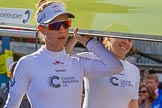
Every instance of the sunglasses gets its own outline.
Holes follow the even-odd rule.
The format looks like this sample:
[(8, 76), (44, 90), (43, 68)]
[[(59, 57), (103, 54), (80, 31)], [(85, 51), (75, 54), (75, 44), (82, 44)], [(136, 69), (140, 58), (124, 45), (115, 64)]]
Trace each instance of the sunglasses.
[(141, 93), (143, 94), (149, 91), (139, 91), (139, 93)]
[(69, 29), (67, 28), (71, 27), (71, 20), (64, 20), (62, 21), (58, 21), (47, 24), (40, 24), (43, 26), (47, 27), (49, 31), (50, 30), (59, 30), (62, 25), (64, 28), (65, 29)]

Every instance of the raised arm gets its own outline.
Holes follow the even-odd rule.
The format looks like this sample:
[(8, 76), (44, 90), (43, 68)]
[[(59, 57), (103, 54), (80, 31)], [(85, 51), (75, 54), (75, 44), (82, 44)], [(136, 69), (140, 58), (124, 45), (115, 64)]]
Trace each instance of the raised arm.
[(123, 66), (119, 59), (107, 49), (99, 42), (97, 40), (90, 37), (77, 35), (77, 30), (79, 29), (75, 29), (74, 32), (74, 37), (83, 45), (87, 47), (87, 49), (99, 58), (99, 60), (93, 59), (91, 59), (81, 58), (82, 62), (84, 67), (83, 67), (85, 72), (85, 76), (87, 76), (87, 77), (92, 79), (96, 78), (100, 78), (108, 75), (111, 75), (119, 73), (123, 70)]
[(74, 36), (73, 37), (69, 37), (69, 38), (66, 44), (65, 45), (66, 52), (69, 54), (71, 54), (73, 48), (77, 42), (78, 42)]
[(76, 35), (78, 31), (78, 28), (75, 28), (74, 31), (74, 36), (73, 37), (69, 37), (68, 41), (67, 42), (65, 45), (66, 52), (69, 54), (71, 54), (73, 48), (78, 41), (79, 39), (79, 42), (85, 46), (86, 48), (86, 44), (89, 39), (91, 39), (91, 37), (90, 36), (86, 36)]

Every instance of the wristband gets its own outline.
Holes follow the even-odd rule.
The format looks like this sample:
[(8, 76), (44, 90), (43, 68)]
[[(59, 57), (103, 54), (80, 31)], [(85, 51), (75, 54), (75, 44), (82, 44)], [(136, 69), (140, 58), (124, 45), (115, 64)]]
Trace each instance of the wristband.
[(86, 43), (86, 47), (88, 43), (88, 42), (92, 40), (93, 39), (95, 39), (91, 37)]

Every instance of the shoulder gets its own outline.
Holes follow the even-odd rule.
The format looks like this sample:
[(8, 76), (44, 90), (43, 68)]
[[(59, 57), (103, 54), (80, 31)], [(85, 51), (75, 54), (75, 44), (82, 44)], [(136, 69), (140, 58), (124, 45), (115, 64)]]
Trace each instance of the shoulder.
[[(23, 70), (25, 72), (24, 70), (26, 69), (27, 71), (32, 65), (33, 67), (37, 62), (38, 64), (41, 59), (38, 58), (36, 54), (37, 53), (31, 53), (33, 54), (26, 55), (22, 57), (19, 59), (15, 68), (15, 70), (19, 71), (17, 70), (22, 71)], [(22, 72), (21, 71), (21, 73), (22, 73)], [(33, 64), (34, 64), (34, 65), (33, 65)]]
[(138, 71), (139, 73), (139, 68), (135, 65), (126, 60), (123, 61), (125, 62), (122, 62), (124, 65), (128, 67), (134, 71)]
[(17, 63), (17, 65), (24, 64), (25, 65), (33, 60), (33, 57), (29, 55), (27, 55), (22, 57), (21, 57)]
[(41, 54), (39, 51), (35, 51), (37, 52), (34, 52), (30, 54), (26, 55), (22, 57), (21, 57), (19, 61), (24, 62), (29, 62), (35, 60), (33, 59), (38, 60), (38, 56), (39, 58)]
[(128, 72), (133, 75), (137, 77), (136, 78), (140, 79), (140, 71), (138, 67), (126, 60), (125, 59), (123, 63), (123, 60), (122, 63), (124, 67), (125, 70), (126, 68)]

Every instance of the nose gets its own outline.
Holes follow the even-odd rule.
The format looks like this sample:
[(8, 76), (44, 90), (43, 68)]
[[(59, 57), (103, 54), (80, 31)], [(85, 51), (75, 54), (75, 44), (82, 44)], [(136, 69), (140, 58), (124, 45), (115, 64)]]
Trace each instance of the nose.
[(62, 24), (59, 29), (60, 32), (64, 32), (66, 30), (64, 26)]
[(61, 32), (65, 31), (67, 31), (65, 30), (69, 28), (65, 26), (67, 25), (61, 24), (59, 30), (59, 31), (63, 31)]

